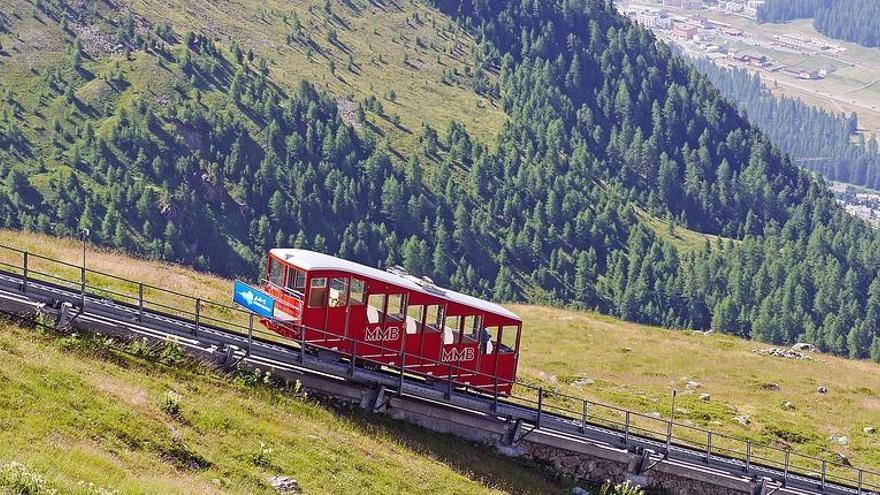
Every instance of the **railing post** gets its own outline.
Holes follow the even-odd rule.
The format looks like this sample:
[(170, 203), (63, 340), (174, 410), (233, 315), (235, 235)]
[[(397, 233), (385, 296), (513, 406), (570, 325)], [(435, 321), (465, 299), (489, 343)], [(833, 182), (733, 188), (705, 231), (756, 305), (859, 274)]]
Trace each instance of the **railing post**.
[(144, 289), (143, 282), (138, 282), (138, 321), (143, 321), (144, 297)]
[(498, 378), (497, 373), (494, 377), (494, 382), (493, 401), (492, 410), (493, 412), (497, 412), (498, 400)]
[(353, 341), (352, 344), (352, 349), (350, 363), (349, 375), (353, 378), (355, 370), (356, 355), (357, 341)]
[(195, 323), (193, 336), (198, 336), (198, 333), (200, 325), (201, 298), (196, 298), (195, 303)]
[(398, 396), (402, 395), (402, 389), (404, 377), (404, 373), (405, 365), (406, 354), (401, 350), (401, 358), (399, 378), (398, 387)]
[(537, 423), (536, 427), (540, 428), (541, 424), (542, 415), (543, 397), (543, 388), (538, 388), (538, 402)]
[(28, 274), (29, 269), (28, 262), (29, 258), (29, 254), (26, 250), (23, 253), (23, 279), (22, 292), (27, 292), (28, 284), (29, 272)]
[(858, 495), (862, 495), (863, 491), (863, 474), (864, 474), (863, 470), (859, 469), (858, 472)]
[(785, 449), (784, 462), (784, 468), (782, 484), (784, 488), (787, 484), (787, 479), (789, 470), (790, 462), (790, 451)]
[(628, 445), (629, 438), (630, 432), (630, 417), (631, 413), (628, 409), (625, 414), (625, 420), (624, 437), (623, 441), (624, 445)]
[(304, 361), (305, 349), (305, 327), (301, 327), (300, 330), (300, 361), (301, 365)]
[(667, 420), (667, 435), (665, 449), (664, 458), (669, 458), (669, 452), (671, 444), (672, 428), (673, 424), (671, 420)]
[(821, 483), (821, 489), (824, 493), (826, 482), (827, 461), (823, 460), (822, 462)]
[(84, 265), (81, 269), (81, 307), (83, 311), (85, 311), (86, 295), (86, 270)]
[(452, 382), (451, 365), (447, 363), (447, 401), (451, 400), (452, 388)]
[(254, 317), (253, 313), (249, 313), (248, 334), (248, 345), (247, 350), (246, 357), (250, 357), (252, 350), (252, 343), (253, 333), (254, 321)]
[(586, 421), (588, 416), (588, 412), (589, 404), (587, 400), (583, 400), (582, 413), (580, 431), (581, 429), (581, 433), (585, 433), (586, 429)]
[(746, 443), (746, 453), (745, 468), (745, 472), (748, 472), (750, 470), (751, 460), (751, 440), (747, 440)]
[(711, 461), (712, 445), (712, 433), (711, 431), (707, 431), (707, 439), (706, 461), (707, 466)]

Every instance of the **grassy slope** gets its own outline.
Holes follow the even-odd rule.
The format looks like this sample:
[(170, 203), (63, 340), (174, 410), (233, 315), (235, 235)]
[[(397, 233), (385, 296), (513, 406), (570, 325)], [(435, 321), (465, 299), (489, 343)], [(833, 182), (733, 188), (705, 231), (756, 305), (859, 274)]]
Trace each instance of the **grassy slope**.
[[(863, 433), (863, 426), (880, 426), (880, 368), (876, 364), (820, 355), (811, 361), (797, 361), (759, 356), (751, 351), (767, 346), (733, 337), (667, 330), (623, 322), (601, 315), (534, 306), (513, 306), (525, 321), (520, 377), (529, 382), (572, 395), (627, 407), (645, 413), (658, 412), (667, 417), (670, 409), (669, 394), (674, 389), (681, 391), (676, 416), (683, 421), (763, 443), (788, 444), (799, 452), (833, 458), (832, 452), (844, 453), (856, 465), (880, 468), (880, 437)], [(192, 272), (184, 268), (145, 261), (132, 261), (117, 253), (89, 253), (90, 267), (164, 285), (173, 289), (197, 292), (204, 298), (225, 301), (229, 296), (230, 281)], [(0, 230), (0, 241), (77, 263), (78, 249), (76, 242)], [(828, 440), (832, 434), (849, 436), (849, 444), (845, 446)], [(733, 416), (750, 415), (751, 424), (746, 428), (733, 421)], [(591, 377), (596, 383), (580, 387), (571, 384), (580, 377)], [(692, 392), (684, 391), (687, 381), (701, 382), (703, 388)], [(710, 393), (711, 402), (698, 401), (699, 393)], [(780, 407), (787, 400), (795, 406), (791, 411)], [(829, 394), (817, 394), (818, 386), (828, 387)], [(0, 249), (0, 260), (14, 261)], [(767, 390), (766, 384), (779, 384), (779, 390)]]
[[(125, 354), (91, 346), (84, 341), (45, 335), (0, 323), (0, 466), (16, 460), (47, 479), (61, 493), (95, 493), (87, 483), (125, 493), (275, 493), (266, 479), (281, 474), (295, 477), (306, 493), (547, 493), (564, 492), (564, 487), (551, 482), (532, 469), (489, 454), (484, 448), (353, 412), (341, 414), (292, 393), (260, 387), (253, 388), (192, 366), (183, 371), (149, 363)], [(163, 412), (159, 404), (169, 390), (181, 394), (181, 413), (175, 417)], [(203, 468), (195, 467), (186, 460), (189, 455), (202, 457)]]

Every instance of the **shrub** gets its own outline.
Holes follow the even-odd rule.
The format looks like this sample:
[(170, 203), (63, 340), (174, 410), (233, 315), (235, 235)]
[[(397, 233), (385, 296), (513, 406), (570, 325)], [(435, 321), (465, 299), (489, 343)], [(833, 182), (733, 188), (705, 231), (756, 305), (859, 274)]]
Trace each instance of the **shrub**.
[(131, 342), (128, 347), (128, 351), (132, 354), (136, 356), (141, 358), (148, 359), (152, 357), (154, 353), (154, 350), (146, 338), (136, 339)]
[(598, 495), (644, 495), (643, 491), (639, 486), (631, 484), (628, 480), (627, 482), (613, 485), (609, 482), (604, 483)]
[(162, 350), (159, 357), (161, 363), (167, 365), (176, 365), (180, 363), (185, 356), (184, 351), (177, 341), (172, 339), (168, 341)]
[(46, 481), (41, 475), (31, 472), (27, 467), (20, 463), (13, 461), (5, 464), (0, 464), (0, 488), (5, 490), (1, 490), (4, 494), (8, 489), (11, 493), (23, 495), (56, 495), (56, 490), (49, 488)]
[(173, 391), (167, 391), (160, 400), (159, 406), (162, 411), (171, 416), (180, 416), (180, 403), (181, 395)]
[(256, 452), (251, 453), (247, 455), (249, 461), (256, 467), (267, 468), (272, 465), (271, 458), (273, 450), (261, 441), (259, 448)]

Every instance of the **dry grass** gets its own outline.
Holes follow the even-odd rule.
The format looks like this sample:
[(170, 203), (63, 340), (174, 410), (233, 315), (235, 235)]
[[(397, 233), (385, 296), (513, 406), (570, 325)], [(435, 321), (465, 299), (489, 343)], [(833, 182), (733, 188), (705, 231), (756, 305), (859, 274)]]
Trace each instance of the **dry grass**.
[[(832, 452), (844, 454), (855, 464), (874, 469), (880, 468), (880, 437), (862, 432), (865, 426), (880, 426), (880, 366), (871, 362), (851, 360), (820, 354), (803, 361), (761, 356), (752, 351), (769, 346), (725, 335), (661, 329), (618, 321), (601, 315), (534, 306), (512, 306), (526, 320), (520, 374), (548, 388), (562, 393), (626, 407), (645, 413), (659, 412), (665, 418), (669, 418), (672, 390), (680, 391), (675, 418), (684, 422), (758, 442), (792, 447), (796, 452), (836, 459)], [(732, 417), (744, 414), (750, 417), (751, 425), (742, 427)], [(594, 383), (578, 387), (570, 383), (582, 377), (589, 377)], [(849, 437), (847, 446), (829, 440), (832, 435)], [(687, 382), (700, 382), (700, 389), (687, 390)], [(698, 400), (701, 393), (711, 394), (709, 403)], [(827, 395), (816, 392), (819, 386), (828, 388)], [(784, 402), (792, 402), (793, 411), (782, 407)], [(654, 430), (663, 431), (660, 424), (653, 424)]]

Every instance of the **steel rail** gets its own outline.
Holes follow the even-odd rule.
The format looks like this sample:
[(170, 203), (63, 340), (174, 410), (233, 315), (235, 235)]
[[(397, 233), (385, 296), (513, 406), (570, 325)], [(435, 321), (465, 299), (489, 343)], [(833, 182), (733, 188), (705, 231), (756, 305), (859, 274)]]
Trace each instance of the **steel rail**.
[[(268, 359), (279, 365), (295, 364), (312, 369), (331, 367), (330, 374), (341, 378), (364, 377), (369, 373), (368, 381), (392, 386), (398, 394), (496, 414), (500, 417), (516, 417), (542, 429), (578, 435), (631, 449), (644, 448), (662, 453), (665, 458), (708, 464), (715, 468), (722, 467), (736, 473), (767, 477), (785, 486), (797, 487), (810, 493), (880, 494), (880, 487), (873, 484), (880, 478), (880, 473), (843, 465), (769, 446), (756, 444), (699, 428), (653, 417), (613, 406), (584, 400), (582, 412), (547, 403), (552, 398), (583, 400), (515, 382), (515, 386), (537, 391), (537, 400), (527, 397), (500, 398), (483, 390), (465, 387), (440, 391), (402, 373), (354, 369), (355, 360), (333, 367), (307, 355), (305, 342), (295, 346), (260, 337), (260, 333), (275, 337), (274, 333), (251, 330), (246, 338), (241, 332), (217, 325), (221, 323), (241, 329), (241, 325), (213, 318), (208, 323), (185, 317), (198, 314), (199, 298), (98, 272), (140, 288), (137, 305), (103, 297), (111, 291), (34, 270), (28, 266), (28, 252), (0, 245), (0, 249), (9, 249), (22, 255), (24, 265), (13, 268), (20, 273), (0, 270), (0, 289), (20, 291), (40, 291), (74, 302), (85, 302), (86, 316), (96, 312), (101, 316), (124, 324), (147, 319), (154, 330), (181, 338), (202, 334), (221, 343), (237, 345), (249, 349), (244, 358), (257, 360)], [(196, 301), (196, 312), (172, 307), (144, 299), (143, 286)], [(674, 429), (705, 435), (706, 443), (695, 442), (674, 434)], [(634, 419), (666, 425), (666, 434), (634, 424)], [(754, 447), (782, 454), (785, 460), (777, 461), (751, 452)], [(719, 439), (745, 446), (745, 453), (718, 445)], [(594, 409), (624, 415), (625, 421), (595, 415)], [(146, 304), (182, 312), (185, 316), (144, 309)], [(853, 478), (836, 475), (828, 467), (842, 468), (852, 473)], [(209, 304), (246, 315), (245, 311), (226, 305), (204, 301)], [(407, 355), (374, 343), (360, 344), (399, 353), (403, 362)], [(30, 253), (31, 257), (51, 262), (58, 261)], [(802, 459), (806, 464), (795, 464), (791, 458)], [(57, 262), (66, 267), (82, 268), (63, 262)], [(69, 288), (53, 280), (73, 285)], [(53, 281), (40, 280), (35, 274)], [(344, 353), (338, 353), (343, 358), (349, 357)], [(423, 362), (431, 360), (415, 357)], [(5, 267), (15, 266), (4, 262)]]

